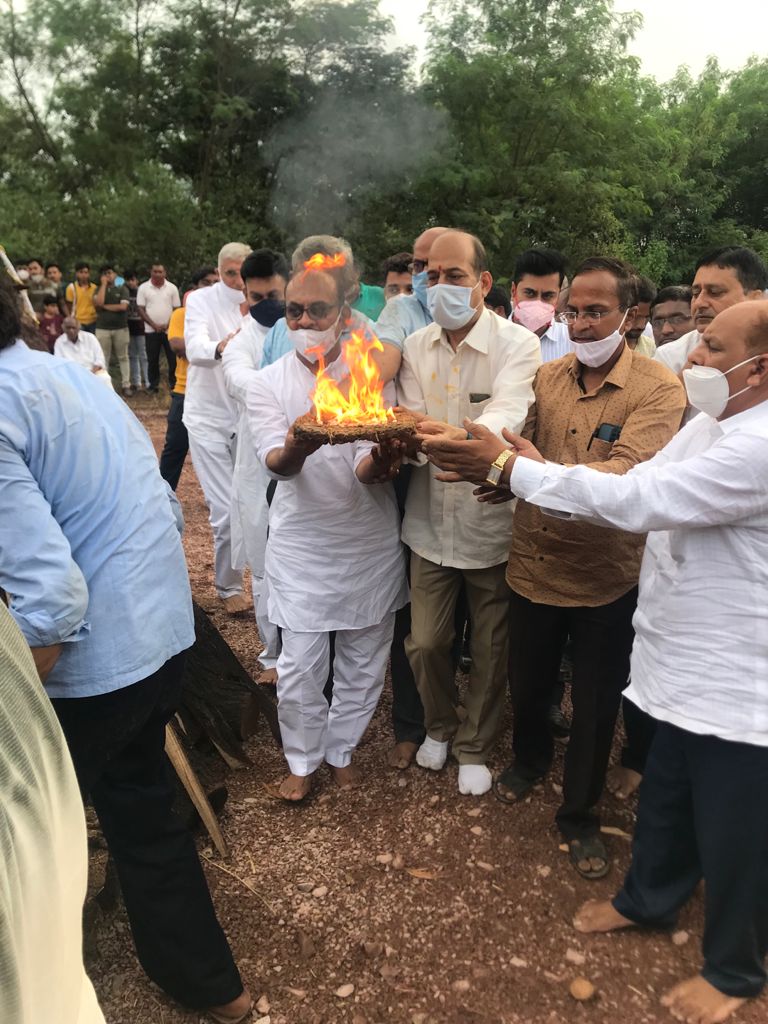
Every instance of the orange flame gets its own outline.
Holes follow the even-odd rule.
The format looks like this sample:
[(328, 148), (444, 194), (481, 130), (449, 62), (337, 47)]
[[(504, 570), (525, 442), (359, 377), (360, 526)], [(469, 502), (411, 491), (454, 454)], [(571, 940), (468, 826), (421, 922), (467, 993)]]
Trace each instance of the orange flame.
[(393, 409), (385, 407), (383, 395), (384, 383), (381, 379), (379, 369), (371, 353), (383, 350), (383, 345), (375, 335), (367, 339), (362, 332), (352, 332), (350, 340), (343, 343), (344, 358), (350, 372), (348, 394), (340, 388), (338, 383), (327, 375), (322, 351), (318, 349), (307, 351), (318, 354), (319, 366), (316, 385), (311, 395), (318, 424), (385, 424), (395, 419)]
[(338, 253), (332, 256), (317, 252), (303, 263), (304, 267), (307, 271), (329, 270), (345, 266), (346, 260), (344, 253)]

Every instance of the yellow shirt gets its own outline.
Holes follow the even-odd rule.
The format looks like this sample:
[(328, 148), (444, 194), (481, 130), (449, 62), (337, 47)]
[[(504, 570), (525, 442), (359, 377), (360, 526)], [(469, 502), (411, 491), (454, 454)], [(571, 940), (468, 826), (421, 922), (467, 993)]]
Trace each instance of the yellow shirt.
[[(185, 307), (179, 307), (172, 312), (167, 331), (168, 338), (180, 337), (184, 337), (185, 311)], [(188, 363), (187, 359), (177, 354), (175, 376), (176, 382), (172, 393), (183, 395), (185, 394)]]
[[(97, 286), (92, 282), (88, 286), (84, 287), (77, 284), (69, 284), (66, 290), (66, 301), (75, 305), (74, 314), (81, 324), (89, 325), (95, 322), (97, 314), (93, 301), (93, 297), (97, 290)], [(76, 290), (76, 302), (75, 299), (75, 288)]]

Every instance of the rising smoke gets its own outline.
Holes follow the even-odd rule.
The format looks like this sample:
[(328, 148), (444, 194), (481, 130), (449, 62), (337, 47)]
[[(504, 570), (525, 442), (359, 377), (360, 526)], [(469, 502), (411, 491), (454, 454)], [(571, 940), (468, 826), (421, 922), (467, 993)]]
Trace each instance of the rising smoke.
[(343, 234), (352, 208), (372, 194), (394, 191), (427, 167), (449, 138), (446, 118), (416, 99), (397, 96), (357, 97), (327, 92), (303, 115), (280, 126), (265, 145), (265, 157), (275, 171), (270, 207), (272, 223), (289, 237), (297, 238), (316, 233)]

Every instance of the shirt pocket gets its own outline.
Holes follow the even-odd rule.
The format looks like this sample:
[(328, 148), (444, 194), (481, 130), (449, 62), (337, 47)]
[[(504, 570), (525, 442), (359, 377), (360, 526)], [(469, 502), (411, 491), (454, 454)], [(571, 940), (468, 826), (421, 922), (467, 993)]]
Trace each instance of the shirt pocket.
[(491, 401), (491, 396), (489, 395), (478, 401), (471, 401), (470, 398), (479, 398), (480, 396), (473, 393), (472, 395), (467, 397), (466, 405), (468, 418), (473, 422), (477, 420)]
[(615, 442), (613, 441), (608, 441), (593, 437), (587, 452), (587, 462), (598, 462), (607, 461), (611, 456)]

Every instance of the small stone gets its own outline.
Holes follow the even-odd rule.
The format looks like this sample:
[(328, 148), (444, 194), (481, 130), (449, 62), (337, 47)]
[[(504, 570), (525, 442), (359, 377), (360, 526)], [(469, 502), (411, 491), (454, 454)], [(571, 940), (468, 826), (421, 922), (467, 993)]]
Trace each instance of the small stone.
[(270, 1001), (266, 995), (262, 995), (255, 1004), (255, 1008), (256, 1012), (262, 1015), (268, 1014), (271, 1008)]
[(392, 867), (396, 870), (402, 870), (405, 865), (404, 859), (401, 854), (398, 853), (394, 855), (392, 862)]
[(475, 825), (470, 828), (470, 832), (475, 836), (479, 836), (483, 834), (483, 830), (481, 826)]
[(475, 818), (479, 817), (482, 813), (482, 807), (477, 807), (471, 809), (466, 812), (469, 817)]
[(353, 994), (355, 990), (354, 984), (350, 983), (346, 983), (338, 988), (335, 992), (335, 995), (339, 998), (343, 999), (347, 998)]
[(300, 955), (305, 959), (309, 959), (315, 955), (316, 949), (313, 939), (306, 933), (300, 930), (297, 934), (297, 938), (299, 947)]
[(494, 868), (492, 864), (482, 861), (477, 861), (477, 867), (483, 870), (483, 871), (490, 872), (494, 871)]
[(588, 980), (582, 977), (578, 977), (572, 981), (569, 990), (572, 997), (576, 1000), (582, 1002), (588, 1001), (594, 997), (595, 993), (594, 985)]
[(384, 947), (382, 943), (376, 942), (367, 942), (363, 942), (363, 949), (366, 955), (371, 958), (379, 956), (383, 953)]
[(429, 804), (433, 806), (437, 805), (438, 804), (440, 799), (439, 795), (435, 794), (430, 797)]
[(267, 1014), (256, 1019), (255, 1024), (271, 1024), (271, 1017)]
[(316, 898), (321, 898), (325, 897), (328, 893), (328, 887), (324, 885), (320, 885), (313, 889), (312, 890), (312, 896)]
[(379, 969), (380, 975), (386, 980), (392, 980), (398, 976), (401, 968), (393, 964), (387, 963), (385, 962)]
[(407, 780), (402, 774), (398, 779), (398, 783), (397, 783), (400, 788), (404, 788), (407, 784)]
[(464, 993), (470, 990), (471, 984), (468, 979), (459, 979), (452, 983), (452, 988), (454, 992), (460, 993)]
[(312, 891), (315, 886), (314, 882), (309, 881), (307, 882), (302, 882), (298, 883), (296, 887), (299, 892), (304, 893), (308, 893)]
[(520, 968), (524, 968), (528, 966), (527, 961), (516, 956), (512, 956), (510, 960), (510, 964), (515, 967)]
[(393, 859), (393, 855), (390, 853), (384, 853), (376, 856), (376, 863), (383, 865), (387, 865), (391, 863)]
[(690, 937), (688, 932), (684, 930), (680, 930), (673, 933), (671, 937), (674, 945), (681, 946), (687, 943)]
[(324, 805), (329, 803), (331, 799), (330, 794), (322, 794), (318, 799), (318, 804)]
[(424, 841), (426, 845), (433, 845), (435, 841), (435, 837), (431, 834), (426, 834), (424, 837)]
[(292, 995), (296, 1000), (303, 1001), (307, 996), (307, 991), (303, 989), (297, 988), (287, 988), (287, 992)]
[(586, 959), (585, 955), (574, 949), (570, 948), (566, 951), (565, 958), (567, 961), (576, 965), (582, 965), (585, 963)]
[(551, 874), (551, 867), (544, 865), (537, 865), (537, 873), (543, 878), (548, 878)]
[(384, 947), (384, 955), (389, 958), (396, 955), (397, 951), (395, 948), (389, 945), (385, 944)]

